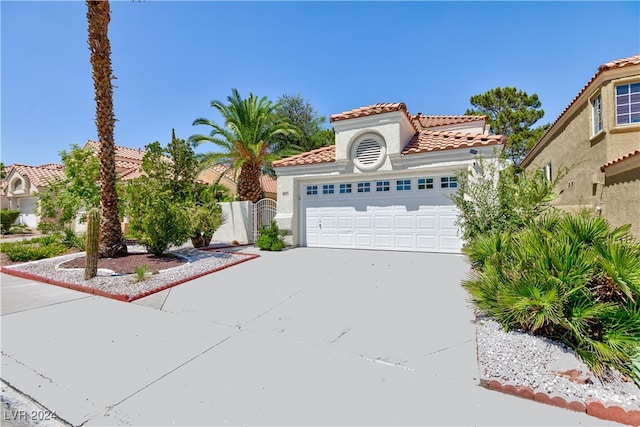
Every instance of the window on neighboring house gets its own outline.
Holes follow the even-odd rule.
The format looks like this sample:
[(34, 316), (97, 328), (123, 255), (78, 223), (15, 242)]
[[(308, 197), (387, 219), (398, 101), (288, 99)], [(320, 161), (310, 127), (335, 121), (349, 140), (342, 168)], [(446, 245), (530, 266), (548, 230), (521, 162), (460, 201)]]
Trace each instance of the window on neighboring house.
[(544, 176), (548, 181), (552, 181), (552, 164), (550, 161), (544, 168)]
[(358, 193), (363, 193), (370, 192), (371, 188), (371, 186), (370, 182), (360, 182), (359, 184), (358, 182), (357, 189)]
[(450, 177), (441, 177), (441, 188), (456, 188), (457, 186), (457, 179), (454, 175)]
[(376, 184), (376, 191), (380, 192), (381, 191), (389, 191), (390, 189), (390, 181), (377, 181)]
[(23, 189), (23, 182), (22, 180), (18, 178), (19, 179), (15, 179), (12, 184), (12, 191), (18, 191)]
[(396, 187), (397, 191), (404, 191), (411, 190), (411, 180), (407, 179), (403, 180), (397, 180), (396, 183)]
[(347, 183), (345, 184), (340, 184), (339, 188), (339, 192), (342, 194), (352, 193), (352, 185), (351, 183)]
[(328, 184), (330, 185), (323, 185), (322, 195), (323, 194), (334, 194), (334, 185), (332, 184)]
[(306, 187), (306, 194), (309, 195), (317, 195), (318, 193), (318, 186), (316, 185), (310, 185)]
[(602, 122), (602, 105), (601, 94), (599, 94), (591, 101), (592, 107), (592, 113), (593, 131), (593, 135), (597, 134), (601, 131), (603, 127)]
[(418, 181), (418, 189), (433, 189), (433, 178), (419, 178)]
[(619, 125), (636, 123), (640, 123), (640, 82), (636, 83), (626, 84), (616, 86), (616, 124)]

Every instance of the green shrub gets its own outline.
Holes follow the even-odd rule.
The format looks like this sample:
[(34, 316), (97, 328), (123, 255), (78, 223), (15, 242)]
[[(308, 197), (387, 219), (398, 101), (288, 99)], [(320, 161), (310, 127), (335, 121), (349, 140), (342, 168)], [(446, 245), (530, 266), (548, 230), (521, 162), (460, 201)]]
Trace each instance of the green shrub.
[(260, 237), (257, 239), (256, 244), (261, 250), (277, 251), (281, 251), (284, 247), (284, 242), (283, 238), (286, 232), (280, 232), (276, 222), (272, 220), (270, 226), (264, 226), (261, 228)]
[(36, 243), (12, 242), (10, 243), (3, 243), (1, 246), (1, 251), (7, 255), (11, 261), (30, 261), (54, 257), (65, 253), (67, 249), (65, 246), (59, 243), (55, 243), (44, 245)]
[(544, 212), (553, 208), (549, 203), (558, 196), (553, 190), (556, 184), (565, 174), (565, 170), (561, 170), (553, 181), (548, 181), (540, 171), (516, 174), (513, 166), (507, 167), (501, 170), (499, 164), (480, 159), (476, 168), (473, 173), (463, 172), (458, 174), (458, 191), (451, 197), (459, 211), (456, 223), (460, 228), (462, 237), (466, 244), (471, 244), (477, 239), (487, 235), (503, 232), (517, 231), (530, 224)]
[(17, 219), (21, 213), (19, 210), (8, 210), (2, 209), (4, 210), (0, 210), (0, 230), (2, 234), (7, 233), (14, 224)]
[(128, 203), (128, 211), (130, 222), (130, 231), (147, 250), (156, 255), (162, 255), (171, 245), (181, 245), (189, 239), (191, 231), (190, 217), (187, 204), (174, 201), (172, 192), (157, 187), (155, 181), (143, 177), (131, 181), (127, 187)]
[(60, 243), (64, 245), (69, 249), (74, 248), (84, 252), (86, 246), (85, 237), (83, 233), (77, 234), (72, 230), (68, 229), (64, 229), (64, 235), (60, 238)]
[(216, 201), (202, 206), (193, 206), (190, 210), (191, 240), (194, 247), (205, 247), (209, 245), (213, 235), (223, 222), (223, 218), (221, 206)]
[(631, 377), (637, 367), (632, 360), (640, 340), (640, 244), (628, 234), (629, 227), (612, 229), (605, 220), (584, 214), (572, 215), (548, 214), (517, 232), (479, 238), (465, 250), (477, 267), (471, 278), (463, 283), (478, 308), (498, 321), (506, 329), (517, 329), (555, 339), (571, 346), (596, 374), (600, 375), (606, 367), (612, 367)]

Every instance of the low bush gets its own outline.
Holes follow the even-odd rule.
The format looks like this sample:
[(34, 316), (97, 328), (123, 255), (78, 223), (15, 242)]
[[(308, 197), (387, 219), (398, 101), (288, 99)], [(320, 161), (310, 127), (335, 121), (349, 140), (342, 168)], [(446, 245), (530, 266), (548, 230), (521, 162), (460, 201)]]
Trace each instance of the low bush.
[(64, 254), (68, 249), (67, 247), (57, 242), (46, 244), (41, 244), (37, 242), (31, 242), (37, 239), (32, 239), (27, 241), (4, 243), (0, 245), (0, 251), (6, 254), (10, 260), (15, 262), (26, 261), (30, 261), (48, 258)]
[(478, 308), (501, 323), (505, 329), (516, 329), (558, 340), (572, 347), (598, 376), (607, 368), (612, 367), (640, 382), (637, 351), (640, 340), (640, 243), (629, 235), (629, 226), (613, 229), (604, 219), (585, 214), (569, 214), (550, 213), (513, 234), (505, 232), (479, 238), (464, 249), (475, 267), (472, 277), (462, 283)]
[(4, 209), (0, 211), (0, 232), (3, 234), (7, 234), (21, 213), (19, 210), (8, 210)]
[(260, 237), (257, 239), (256, 244), (261, 250), (277, 251), (281, 251), (284, 247), (284, 242), (283, 238), (286, 232), (281, 232), (278, 227), (276, 221), (271, 221), (270, 227), (265, 225), (261, 228)]

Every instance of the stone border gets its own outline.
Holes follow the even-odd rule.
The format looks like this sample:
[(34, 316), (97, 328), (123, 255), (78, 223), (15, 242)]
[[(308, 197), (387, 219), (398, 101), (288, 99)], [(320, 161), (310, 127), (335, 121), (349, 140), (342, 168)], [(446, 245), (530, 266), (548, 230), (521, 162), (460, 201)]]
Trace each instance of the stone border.
[[(578, 399), (574, 400), (543, 391), (535, 391), (528, 386), (515, 384), (509, 381), (503, 382), (495, 378), (491, 378), (485, 374), (485, 367), (490, 365), (483, 365), (480, 360), (480, 356), (478, 355), (478, 364), (480, 380), (480, 385), (490, 390), (495, 391), (557, 407), (583, 413), (603, 420), (612, 421), (633, 426), (640, 426), (640, 410), (629, 409), (616, 405), (607, 406), (599, 399), (592, 397), (588, 397), (583, 400)], [(476, 315), (476, 348), (479, 349), (478, 336), (478, 322), (483, 321)]]
[(229, 252), (216, 249), (204, 249), (206, 250), (226, 253), (230, 255), (241, 255), (241, 258), (227, 264), (173, 281), (146, 292), (132, 296), (125, 294), (120, 294), (110, 293), (103, 290), (57, 280), (3, 266), (0, 269), (1, 272), (9, 275), (69, 289), (125, 302), (131, 302), (184, 283), (216, 272), (247, 261), (260, 257), (260, 255), (256, 254), (241, 252)]

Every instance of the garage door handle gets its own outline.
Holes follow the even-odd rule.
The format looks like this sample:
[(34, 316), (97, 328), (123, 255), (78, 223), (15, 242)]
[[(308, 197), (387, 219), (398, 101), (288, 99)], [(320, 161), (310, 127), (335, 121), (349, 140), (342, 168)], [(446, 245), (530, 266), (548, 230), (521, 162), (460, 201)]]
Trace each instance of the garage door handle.
[(318, 224), (319, 229), (323, 228), (322, 227), (322, 224), (320, 220)]

